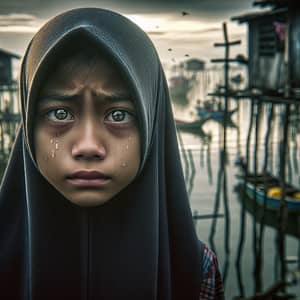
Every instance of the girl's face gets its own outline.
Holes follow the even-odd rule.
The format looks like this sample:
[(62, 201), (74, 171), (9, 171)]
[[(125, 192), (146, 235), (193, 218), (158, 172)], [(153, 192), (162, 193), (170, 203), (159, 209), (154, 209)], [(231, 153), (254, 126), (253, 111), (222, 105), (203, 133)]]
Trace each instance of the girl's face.
[(74, 58), (59, 65), (42, 87), (38, 101), (34, 132), (34, 146), (36, 159), (39, 169), (46, 179), (72, 203), (82, 206), (95, 206), (105, 203), (127, 186), (135, 177), (138, 171), (140, 163), (140, 138), (137, 124), (135, 108), (131, 100), (127, 87), (115, 67), (99, 57), (92, 66), (79, 61)]

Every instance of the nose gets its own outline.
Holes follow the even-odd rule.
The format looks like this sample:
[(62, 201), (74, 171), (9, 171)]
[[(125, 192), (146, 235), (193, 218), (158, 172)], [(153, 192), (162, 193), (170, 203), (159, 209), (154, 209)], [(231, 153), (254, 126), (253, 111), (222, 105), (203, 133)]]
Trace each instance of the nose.
[(82, 124), (78, 130), (72, 149), (72, 157), (77, 160), (104, 160), (106, 156), (106, 150), (105, 146), (103, 142), (103, 138), (101, 138), (101, 134), (99, 129), (97, 125), (96, 125), (91, 122), (87, 122), (86, 124)]

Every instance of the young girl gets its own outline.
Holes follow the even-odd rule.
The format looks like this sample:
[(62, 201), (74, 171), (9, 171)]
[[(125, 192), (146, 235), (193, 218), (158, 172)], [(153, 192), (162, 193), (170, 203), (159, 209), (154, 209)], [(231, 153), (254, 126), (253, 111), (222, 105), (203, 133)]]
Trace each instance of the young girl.
[(176, 135), (165, 77), (157, 54), (151, 42), (144, 32), (123, 16), (110, 11), (93, 8), (82, 8), (67, 12), (52, 19), (35, 35), (26, 52), (22, 65), (20, 82), (22, 122), (1, 187), (0, 198), (0, 289), (1, 299), (131, 299), (158, 299), (162, 300), (179, 299), (223, 299), (221, 280), (215, 256), (197, 237), (194, 228), (181, 167)]

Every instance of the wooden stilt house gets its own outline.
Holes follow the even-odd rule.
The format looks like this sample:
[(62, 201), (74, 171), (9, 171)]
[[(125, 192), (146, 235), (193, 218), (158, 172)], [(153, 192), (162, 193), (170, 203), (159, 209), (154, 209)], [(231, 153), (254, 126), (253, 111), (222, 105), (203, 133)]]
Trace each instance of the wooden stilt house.
[(241, 23), (248, 23), (248, 51), (249, 89), (256, 94), (271, 96), (279, 96), (293, 98), (300, 98), (300, 11), (299, 6), (294, 1), (284, 0), (263, 0), (254, 2), (254, 5), (264, 8), (271, 7), (270, 10), (265, 10), (261, 12), (247, 14), (235, 17), (231, 18)]

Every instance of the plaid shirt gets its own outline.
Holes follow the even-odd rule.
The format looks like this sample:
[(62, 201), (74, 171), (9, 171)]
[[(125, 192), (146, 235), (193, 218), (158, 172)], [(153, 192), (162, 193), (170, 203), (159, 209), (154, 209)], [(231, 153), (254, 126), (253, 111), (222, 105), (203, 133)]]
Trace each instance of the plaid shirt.
[(218, 265), (217, 258), (215, 254), (205, 245), (204, 249), (203, 260), (203, 279), (201, 285), (200, 295), (199, 300), (220, 300), (224, 299), (224, 293), (222, 280)]

